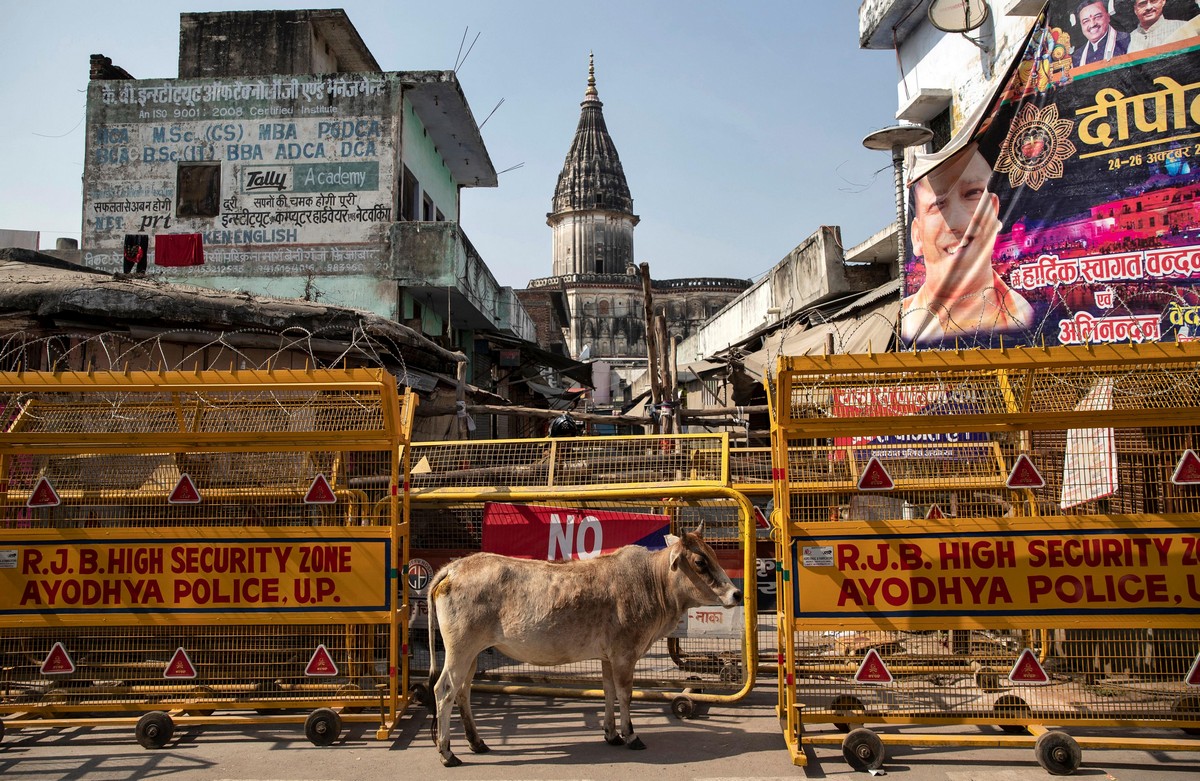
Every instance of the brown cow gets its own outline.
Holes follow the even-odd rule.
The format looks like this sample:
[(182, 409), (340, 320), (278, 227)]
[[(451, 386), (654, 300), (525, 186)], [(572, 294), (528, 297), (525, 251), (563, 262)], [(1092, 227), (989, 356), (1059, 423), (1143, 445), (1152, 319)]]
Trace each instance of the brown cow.
[[(529, 664), (556, 665), (590, 659), (601, 660), (605, 701), (604, 735), (608, 744), (646, 748), (633, 729), (629, 712), (635, 665), (656, 640), (670, 633), (690, 607), (720, 604), (728, 608), (742, 603), (742, 593), (728, 578), (699, 529), (680, 538), (668, 536), (666, 549), (653, 552), (638, 546), (626, 546), (611, 554), (587, 560), (551, 562), (518, 559), (482, 552), (448, 563), (432, 579), (429, 592), (430, 684), (435, 710), (433, 733), (445, 767), (462, 764), (448, 747), (452, 701), (458, 705), (469, 745), (476, 754), (489, 751), (476, 729), (470, 706), (470, 691), (479, 653), (492, 646), (510, 657)], [(435, 645), (439, 626), (446, 654), (444, 669), (437, 675)], [(620, 701), (622, 724), (618, 735), (614, 715), (614, 698)]]

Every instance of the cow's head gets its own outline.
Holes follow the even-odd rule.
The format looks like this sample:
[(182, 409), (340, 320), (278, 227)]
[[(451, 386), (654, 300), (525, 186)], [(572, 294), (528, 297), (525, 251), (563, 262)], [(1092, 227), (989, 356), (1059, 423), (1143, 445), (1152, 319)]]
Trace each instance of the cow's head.
[(689, 592), (688, 597), (697, 605), (720, 604), (725, 607), (734, 607), (741, 604), (743, 599), (742, 591), (735, 586), (719, 563), (714, 550), (702, 539), (703, 523), (693, 532), (685, 532), (682, 538), (667, 534), (669, 564), (671, 571), (683, 574)]

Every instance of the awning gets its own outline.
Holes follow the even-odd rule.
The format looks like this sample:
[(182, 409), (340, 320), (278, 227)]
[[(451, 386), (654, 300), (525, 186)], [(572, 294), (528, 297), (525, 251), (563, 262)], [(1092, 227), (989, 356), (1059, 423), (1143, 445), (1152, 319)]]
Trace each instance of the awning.
[(862, 311), (856, 316), (809, 327), (799, 332), (792, 330), (778, 332), (766, 338), (763, 348), (745, 356), (743, 362), (746, 372), (760, 380), (768, 373), (774, 374), (779, 356), (820, 355), (826, 350), (829, 335), (833, 334), (834, 352), (842, 354), (876, 352), (886, 352), (890, 348), (899, 311), (899, 301), (886, 300)]
[(529, 364), (548, 367), (588, 387), (592, 387), (592, 370), (590, 365), (546, 350), (532, 343), (514, 336), (488, 331), (490, 332), (477, 332), (477, 336), (495, 344), (521, 350), (521, 360), (523, 365)]

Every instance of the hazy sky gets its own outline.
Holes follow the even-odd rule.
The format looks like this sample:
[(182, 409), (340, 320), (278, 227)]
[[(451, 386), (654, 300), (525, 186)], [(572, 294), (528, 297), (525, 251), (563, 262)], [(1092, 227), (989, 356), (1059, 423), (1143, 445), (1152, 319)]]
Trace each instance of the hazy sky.
[(501, 284), (522, 288), (529, 279), (550, 275), (550, 231), (544, 219), (577, 123), (586, 85), (588, 53), (595, 52), (599, 96), (641, 220), (635, 231), (635, 260), (649, 262), (655, 279), (701, 276), (759, 277), (821, 225), (840, 225), (846, 246), (860, 242), (895, 218), (889, 154), (863, 149), (862, 136), (895, 122), (897, 71), (894, 52), (858, 49), (857, 0), (818, 3), (798, 0), (719, 2), (708, 0), (503, 1), (290, 3), (284, 2), (127, 2), (105, 6), (90, 2), (0, 0), (5, 42), (0, 49), (0, 228), (41, 231), (41, 247), (53, 247), (57, 237), (80, 238), (86, 88), (91, 53), (102, 53), (137, 78), (174, 78), (178, 70), (179, 12), (242, 9), (343, 7), (383, 70), (450, 70), (473, 43), (457, 74), (478, 123), (497, 171), (503, 171), (498, 188), (464, 190), (460, 224)]

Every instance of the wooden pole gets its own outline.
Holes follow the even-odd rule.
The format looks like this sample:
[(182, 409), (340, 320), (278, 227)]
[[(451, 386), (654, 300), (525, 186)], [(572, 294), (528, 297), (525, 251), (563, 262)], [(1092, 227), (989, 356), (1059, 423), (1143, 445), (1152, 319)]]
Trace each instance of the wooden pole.
[[(653, 301), (649, 265), (646, 261), (639, 264), (644, 302), (645, 335), (648, 364), (647, 372), (650, 383), (651, 401), (656, 410), (662, 402), (662, 390), (659, 377), (658, 358), (658, 350), (653, 309)], [(654, 433), (661, 433), (657, 422), (654, 427)]]

